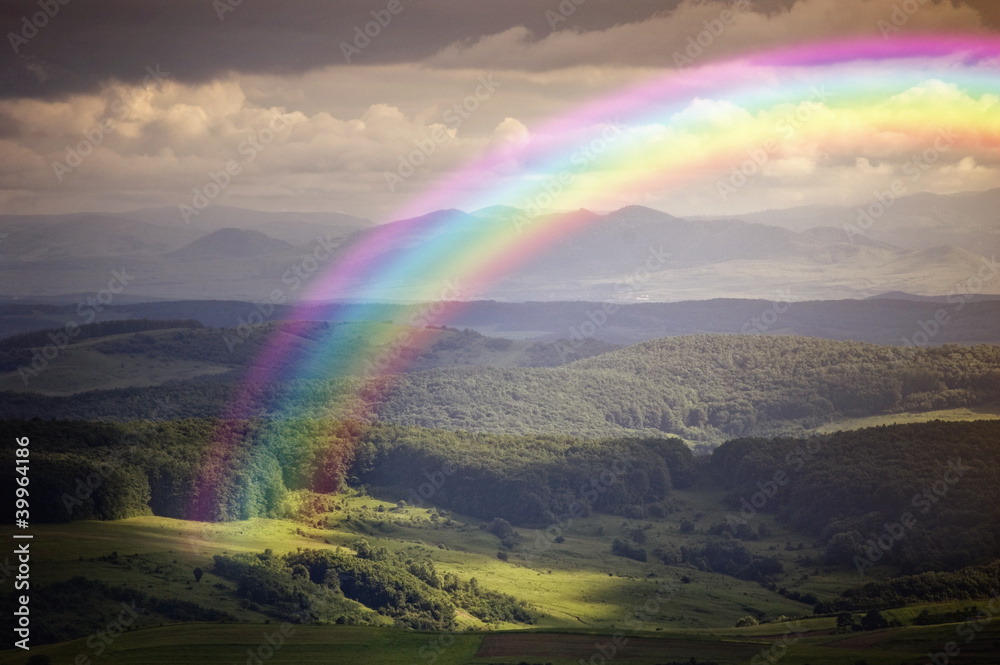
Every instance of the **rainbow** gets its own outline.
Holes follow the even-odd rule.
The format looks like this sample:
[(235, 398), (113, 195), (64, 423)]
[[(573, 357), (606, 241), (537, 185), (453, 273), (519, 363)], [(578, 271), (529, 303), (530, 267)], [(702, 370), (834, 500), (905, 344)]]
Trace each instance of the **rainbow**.
[[(380, 393), (370, 388), (404, 369), (413, 352), (433, 331), (426, 327), (446, 323), (461, 306), (522, 262), (595, 220), (585, 209), (616, 208), (691, 181), (715, 181), (723, 198), (763, 167), (762, 155), (774, 160), (802, 153), (821, 143), (849, 156), (877, 155), (883, 145), (931, 146), (944, 129), (953, 138), (952, 153), (1000, 154), (1000, 39), (980, 35), (919, 34), (884, 38), (847, 39), (781, 48), (676, 70), (593, 101), (532, 129), (530, 139), (495, 149), (406, 203), (391, 219), (406, 220), (375, 228), (311, 281), (294, 318), (301, 321), (328, 319), (334, 306), (353, 320), (385, 320), (382, 304), (399, 285), (408, 285), (412, 305), (411, 328), (404, 333), (373, 325), (361, 335), (336, 340), (297, 368), (288, 366), (293, 350), (287, 336), (275, 336), (260, 356), (226, 415), (227, 420), (251, 417), (260, 413), (256, 387), (271, 380), (299, 376), (358, 377), (336, 397), (341, 412), (364, 420)], [(310, 382), (299, 382), (284, 399), (289, 414), (310, 398)], [(458, 210), (480, 210), (494, 205), (514, 208), (475, 218)], [(216, 439), (221, 458), (232, 442), (223, 431)], [(431, 240), (410, 248), (412, 230)]]

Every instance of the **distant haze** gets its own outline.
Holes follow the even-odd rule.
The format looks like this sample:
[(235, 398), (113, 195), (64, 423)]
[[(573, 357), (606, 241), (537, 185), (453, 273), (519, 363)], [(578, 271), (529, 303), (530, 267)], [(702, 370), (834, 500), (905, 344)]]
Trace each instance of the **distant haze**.
[[(856, 208), (815, 207), (773, 211), (731, 218), (685, 219), (636, 205), (606, 214), (524, 264), (482, 292), (467, 297), (514, 301), (586, 300), (615, 302), (672, 301), (733, 297), (791, 301), (873, 297), (888, 292), (928, 296), (1000, 294), (995, 256), (1000, 248), (1000, 230), (996, 223), (1000, 190), (949, 196), (922, 194), (904, 198), (874, 223), (859, 228)], [(133, 277), (118, 302), (148, 299), (267, 299), (274, 289), (287, 290), (295, 269), (319, 239), (332, 250), (331, 261), (365, 239), (372, 222), (342, 214), (265, 212), (208, 207), (203, 222), (210, 230), (183, 225), (172, 208), (139, 210), (134, 213), (0, 217), (4, 251), (0, 256), (1, 295), (7, 298), (82, 296), (100, 291), (113, 269), (126, 268)], [(481, 224), (509, 224), (510, 209), (491, 209), (468, 215), (451, 232), (474, 240)], [(411, 301), (426, 298), (422, 284), (410, 281), (386, 285), (377, 298), (386, 301)], [(400, 246), (442, 241), (431, 233), (429, 222), (397, 226)], [(332, 299), (353, 299), (352, 284), (323, 296)], [(291, 301), (306, 291), (287, 293)]]

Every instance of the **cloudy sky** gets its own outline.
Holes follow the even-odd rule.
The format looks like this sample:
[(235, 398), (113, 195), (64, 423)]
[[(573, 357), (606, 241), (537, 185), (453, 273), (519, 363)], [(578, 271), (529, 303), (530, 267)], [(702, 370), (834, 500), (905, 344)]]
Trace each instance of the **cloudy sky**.
[[(267, 210), (340, 211), (385, 222), (417, 194), (493, 148), (527, 140), (544, 121), (589, 100), (671, 70), (675, 55), (733, 3), (707, 0), (305, 0), (278, 3), (263, 0), (5, 0), (0, 12), (6, 42), (0, 51), (0, 213), (111, 211), (189, 204), (211, 179), (226, 183), (211, 203)], [(996, 32), (1000, 27), (1000, 4), (992, 0), (750, 0), (735, 8), (735, 21), (703, 50), (706, 62), (774, 46), (848, 35), (879, 36), (899, 5), (913, 5), (900, 31)], [(907, 156), (902, 152), (809, 166), (792, 182), (780, 177), (759, 178), (731, 201), (720, 201), (712, 174), (641, 202), (676, 214), (735, 213), (807, 203), (856, 203), (870, 198), (873, 181), (890, 178)], [(996, 154), (949, 154), (919, 181), (919, 189), (943, 193), (1000, 186)], [(403, 181), (387, 181), (386, 172), (400, 173), (400, 159), (436, 134), (441, 141)]]

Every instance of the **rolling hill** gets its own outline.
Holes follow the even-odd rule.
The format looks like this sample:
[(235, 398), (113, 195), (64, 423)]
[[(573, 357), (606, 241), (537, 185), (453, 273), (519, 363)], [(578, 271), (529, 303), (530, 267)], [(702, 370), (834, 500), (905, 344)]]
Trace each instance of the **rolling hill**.
[[(829, 211), (790, 211), (733, 218), (687, 220), (634, 204), (603, 215), (584, 210), (543, 216), (532, 224), (566, 230), (547, 239), (543, 251), (525, 254), (502, 278), (464, 297), (517, 301), (601, 300), (621, 303), (650, 300), (666, 302), (723, 297), (771, 298), (780, 293), (794, 300), (863, 298), (894, 290), (923, 295), (945, 295), (970, 278), (981, 277), (973, 293), (1000, 293), (1000, 281), (980, 275), (997, 249), (995, 228), (978, 208), (992, 202), (993, 192), (969, 196), (952, 219), (937, 213), (931, 225), (915, 222), (916, 210), (947, 210), (923, 195), (901, 199), (891, 210), (903, 216), (887, 217), (872, 233), (848, 234), (839, 215)], [(518, 224), (519, 210), (497, 206), (470, 213), (442, 210), (373, 227), (370, 222), (337, 213), (269, 213), (209, 207), (188, 227), (173, 210), (158, 209), (119, 214), (0, 217), (0, 232), (7, 233), (0, 265), (6, 296), (23, 298), (96, 292), (103, 286), (108, 270), (125, 265), (138, 275), (123, 298), (261, 299), (283, 287), (290, 302), (305, 294), (288, 291), (284, 276), (318, 254), (315, 245), (322, 238), (324, 257), (313, 271), (319, 274), (346, 252), (366, 245), (370, 265), (394, 264), (415, 248), (442, 252), (435, 261), (447, 264), (456, 247), (473, 246)], [(382, 284), (376, 297), (389, 303), (426, 299), (428, 284), (410, 275)], [(356, 283), (339, 282), (324, 295), (331, 300), (352, 298), (366, 275), (358, 274)]]
[[(580, 436), (677, 435), (710, 445), (737, 436), (799, 433), (848, 419), (948, 409), (996, 406), (1000, 399), (1000, 346), (899, 347), (791, 336), (739, 335), (695, 335), (659, 339), (608, 352), (597, 341), (574, 349), (565, 341), (546, 344), (486, 338), (474, 333), (439, 329), (426, 349), (413, 349), (409, 372), (366, 384), (371, 417), (387, 422), (455, 430), (530, 433), (561, 432)], [(17, 369), (32, 360), (34, 349), (5, 351), (5, 389), (0, 416), (130, 420), (147, 417), (168, 401), (175, 417), (224, 415), (236, 397), (244, 371), (273, 335), (283, 336), (292, 353), (272, 369), (269, 382), (254, 381), (252, 401), (243, 403), (248, 414), (264, 416), (342, 417), (340, 397), (358, 393), (363, 387), (351, 373), (358, 356), (366, 357), (369, 326), (316, 324), (288, 329), (268, 323), (239, 343), (234, 330), (178, 330), (136, 333), (88, 340), (68, 347), (25, 386)], [(119, 387), (129, 386), (129, 400), (122, 401)], [(25, 390), (69, 396), (43, 397)]]

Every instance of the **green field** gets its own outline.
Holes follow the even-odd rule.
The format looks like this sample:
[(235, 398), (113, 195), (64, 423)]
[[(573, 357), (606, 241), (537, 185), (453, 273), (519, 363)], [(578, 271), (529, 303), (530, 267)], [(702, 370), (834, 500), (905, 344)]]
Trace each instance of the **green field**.
[[(993, 622), (968, 643), (956, 632), (962, 624), (942, 625), (925, 628), (903, 627), (856, 635), (834, 634), (815, 625), (782, 627), (775, 632), (692, 631), (658, 634), (622, 632), (610, 634), (530, 631), (519, 632), (438, 634), (363, 627), (311, 626), (184, 624), (128, 631), (115, 638), (100, 655), (84, 638), (63, 644), (32, 648), (30, 655), (49, 655), (54, 663), (108, 663), (112, 665), (151, 665), (188, 663), (192, 665), (270, 661), (276, 663), (356, 663), (360, 665), (408, 665), (433, 662), (443, 665), (537, 662), (568, 665), (583, 661), (599, 663), (606, 653), (610, 662), (639, 665), (710, 661), (723, 665), (774, 660), (805, 665), (853, 665), (859, 662), (880, 665), (927, 662), (927, 653), (941, 653), (949, 642), (956, 642), (962, 653), (956, 663), (995, 665), (1000, 654), (995, 642), (1000, 636), (1000, 624)], [(0, 651), (0, 663), (23, 663), (28, 659), (25, 651)]]
[[(273, 640), (282, 623), (241, 604), (233, 583), (212, 573), (213, 554), (348, 547), (360, 537), (415, 558), (430, 557), (439, 571), (477, 578), (482, 585), (530, 602), (538, 618), (535, 626), (488, 624), (460, 612), (458, 634), (437, 634), (378, 627), (294, 625), (273, 662), (432, 663), (574, 663), (609, 650), (613, 634), (620, 634), (614, 662), (645, 664), (710, 660), (721, 664), (744, 663), (789, 635), (788, 664), (917, 663), (928, 650), (939, 651), (961, 625), (905, 626), (867, 633), (837, 634), (834, 618), (812, 618), (812, 608), (751, 582), (681, 566), (637, 562), (610, 554), (609, 540), (629, 530), (646, 526), (647, 548), (694, 544), (708, 525), (722, 518), (719, 492), (708, 487), (677, 491), (677, 512), (663, 519), (630, 520), (596, 513), (563, 526), (563, 543), (537, 548), (537, 530), (518, 529), (521, 538), (506, 563), (497, 559), (497, 538), (465, 516), (414, 507), (405, 508), (354, 492), (342, 498), (339, 509), (302, 523), (282, 519), (208, 524), (149, 516), (111, 522), (77, 522), (33, 527), (32, 583), (43, 585), (79, 575), (137, 589), (153, 597), (182, 599), (231, 614), (239, 624), (177, 624), (145, 613), (97, 659), (95, 649), (101, 643), (84, 639), (32, 649), (32, 653), (51, 654), (55, 663), (70, 663), (80, 653), (100, 663), (196, 663), (247, 662), (247, 648), (258, 649), (267, 633)], [(778, 584), (826, 600), (860, 581), (855, 571), (807, 563), (806, 556), (818, 560), (821, 552), (792, 532), (768, 521), (772, 536), (745, 545), (780, 559), (786, 568)], [(1000, 635), (999, 623), (987, 627), (964, 651), (968, 663), (997, 663), (1000, 654), (992, 645)], [(745, 628), (732, 627), (752, 610), (765, 614), (769, 623)], [(886, 616), (910, 624), (921, 607), (887, 611)], [(8, 651), (0, 655), (0, 663), (25, 663), (25, 653)], [(933, 611), (960, 610), (973, 603), (941, 603)], [(697, 527), (694, 534), (679, 533), (680, 520), (691, 519)], [(87, 607), (87, 612), (113, 617), (116, 607)], [(191, 571), (198, 565), (206, 572), (197, 584)]]
[[(104, 390), (153, 386), (170, 381), (182, 381), (205, 375), (220, 374), (231, 371), (234, 367), (219, 363), (171, 358), (153, 353), (143, 354), (136, 353), (106, 354), (93, 347), (102, 343), (132, 337), (132, 332), (85, 340), (65, 346), (49, 363), (44, 370), (29, 378), (27, 385), (16, 370), (0, 376), (0, 391), (29, 392), (45, 395), (70, 395), (91, 390)], [(180, 332), (179, 329), (164, 329), (143, 332), (145, 336), (159, 341)]]
[(907, 412), (841, 420), (815, 429), (818, 433), (828, 433), (886, 425), (919, 423), (937, 420), (952, 422), (968, 422), (980, 420), (995, 420), (1000, 419), (1000, 407), (996, 406), (990, 407), (976, 407), (959, 408), (914, 412)]

